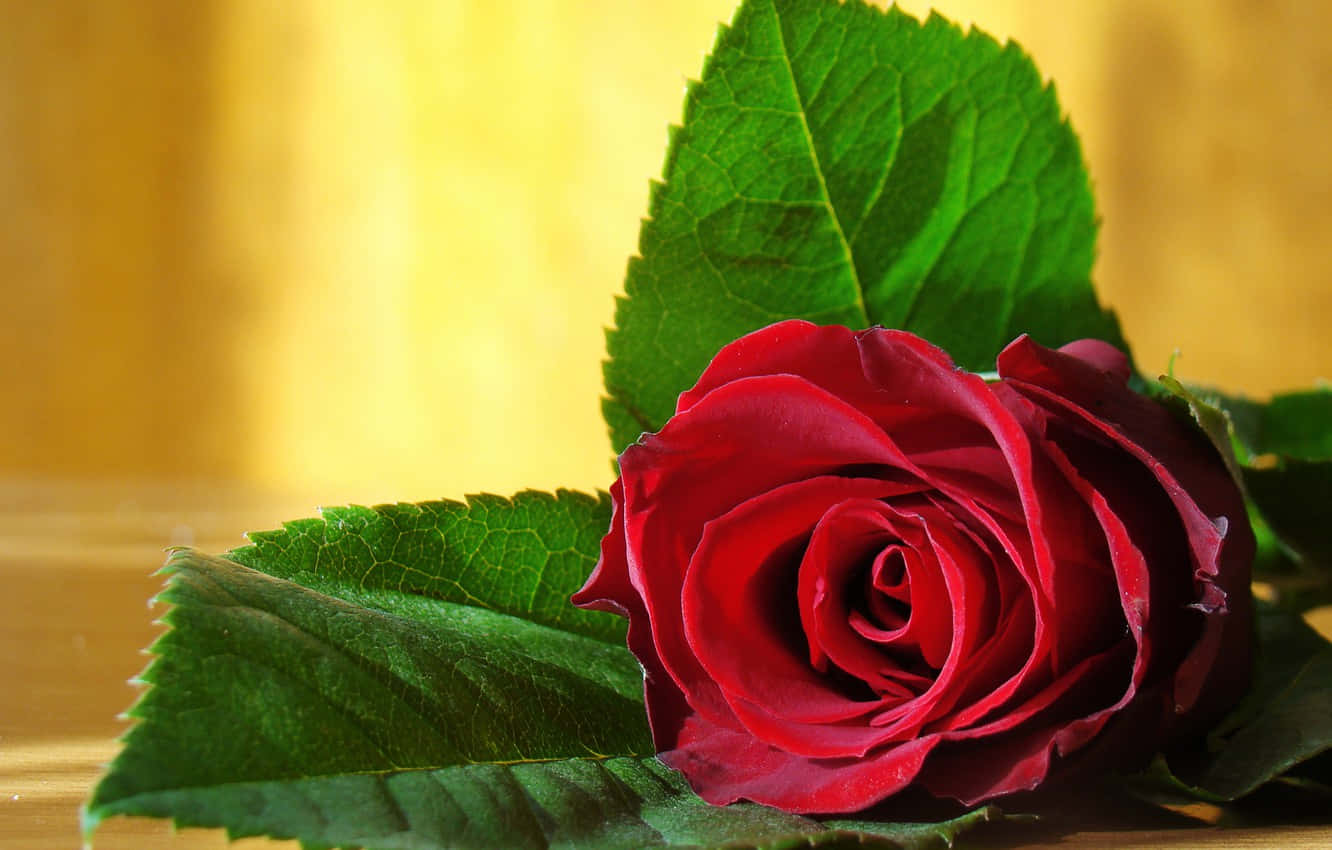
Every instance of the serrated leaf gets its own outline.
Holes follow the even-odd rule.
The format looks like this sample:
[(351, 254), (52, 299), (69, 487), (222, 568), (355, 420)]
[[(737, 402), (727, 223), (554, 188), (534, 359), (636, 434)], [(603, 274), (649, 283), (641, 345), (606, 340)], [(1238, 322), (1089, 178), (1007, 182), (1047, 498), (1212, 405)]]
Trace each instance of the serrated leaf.
[(884, 848), (943, 846), (965, 830), (1002, 815), (992, 806), (940, 824), (856, 824), (857, 828), (840, 827), (750, 803), (714, 808), (695, 796), (680, 777), (653, 758), (618, 758), (605, 760), (575, 759), (508, 765), (466, 765), (433, 770), (413, 770), (302, 779), (285, 782), (253, 782), (145, 795), (135, 803), (141, 810), (175, 818), (181, 825), (226, 826), (233, 837), (263, 835), (300, 839), (307, 847), (356, 846), (386, 850), (393, 848), (606, 848), (693, 847), (762, 848), (845, 847)]
[[(614, 615), (575, 608), (568, 599), (588, 577), (598, 557), (600, 540), (610, 525), (611, 508), (608, 494), (588, 495), (562, 490), (555, 495), (533, 491), (520, 492), (511, 499), (488, 494), (469, 497), (466, 503), (451, 501), (322, 509), (320, 518), (287, 522), (281, 530), (249, 534), (252, 545), (234, 550), (224, 557), (252, 568), (361, 605), (386, 604), (400, 606), (416, 596), (481, 607), (618, 644), (624, 641), (626, 621)], [(411, 617), (410, 606), (393, 610)], [(388, 596), (375, 594), (383, 589), (397, 592)]]
[(617, 451), (670, 416), (677, 394), (690, 386), (719, 347), (754, 329), (791, 317), (863, 328), (874, 323), (911, 330), (946, 348), (963, 367), (989, 370), (1000, 347), (1024, 331), (1048, 346), (1093, 336), (1123, 345), (1114, 317), (1098, 308), (1089, 280), (1096, 229), (1091, 195), (1077, 139), (1062, 117), (1054, 95), (1021, 50), (974, 31), (966, 35), (936, 15), (922, 25), (899, 10), (880, 11), (858, 0), (747, 0), (720, 35), (699, 82), (688, 88), (682, 127), (673, 134), (661, 183), (655, 190), (608, 343), (603, 410)]
[[(361, 591), (377, 606), (361, 607), (221, 559), (184, 550), (173, 553), (165, 569), (171, 578), (160, 598), (172, 606), (163, 619), (171, 627), (152, 648), (157, 657), (141, 677), (151, 687), (129, 713), (139, 721), (126, 735), (125, 745), (87, 804), (89, 827), (111, 814), (173, 814), (151, 800), (177, 800), (187, 812), (196, 793), (237, 783), (276, 782), (457, 765), (648, 754), (654, 752), (641, 705), (641, 670), (624, 648), (486, 609), (383, 590)], [(237, 808), (231, 815), (241, 824), (247, 812)]]

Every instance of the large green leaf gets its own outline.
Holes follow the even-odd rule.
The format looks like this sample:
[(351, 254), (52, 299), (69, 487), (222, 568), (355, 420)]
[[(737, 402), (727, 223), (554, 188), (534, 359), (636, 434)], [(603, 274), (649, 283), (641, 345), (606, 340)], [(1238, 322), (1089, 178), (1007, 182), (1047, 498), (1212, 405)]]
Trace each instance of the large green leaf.
[(152, 648), (157, 657), (141, 677), (151, 688), (129, 712), (138, 722), (87, 806), (91, 824), (112, 813), (163, 813), (140, 805), (141, 799), (166, 792), (183, 794), (224, 785), (493, 762), (514, 763), (558, 758), (652, 754), (641, 701), (641, 670), (624, 648), (482, 608), (381, 590), (358, 590), (374, 607), (361, 607), (221, 559), (183, 550), (173, 553), (165, 569), (171, 578), (160, 598), (172, 606), (163, 619), (171, 627)]
[(882, 11), (857, 0), (745, 0), (730, 27), (723, 27), (699, 83), (689, 86), (682, 125), (672, 136), (662, 183), (655, 188), (609, 340), (604, 409), (616, 451), (670, 417), (677, 394), (691, 385), (722, 344), (785, 317), (860, 327), (878, 324), (911, 330), (946, 348), (963, 367), (989, 370), (1000, 347), (1024, 331), (1046, 345), (1095, 336), (1123, 345), (1115, 319), (1098, 307), (1089, 281), (1096, 229), (1092, 199), (1077, 140), (1026, 54), (974, 30), (968, 35), (936, 15), (922, 25), (899, 10)]
[(966, 829), (999, 815), (991, 806), (940, 824), (828, 824), (751, 803), (714, 808), (695, 796), (680, 777), (652, 758), (574, 759), (514, 764), (463, 765), (434, 770), (413, 770), (355, 774), (277, 782), (250, 782), (142, 795), (135, 803), (137, 811), (172, 817), (181, 825), (225, 826), (233, 837), (264, 835), (302, 840), (308, 846), (361, 846), (371, 848), (600, 848), (695, 847), (724, 845), (731, 850), (754, 848), (852, 847), (857, 848), (942, 847)]

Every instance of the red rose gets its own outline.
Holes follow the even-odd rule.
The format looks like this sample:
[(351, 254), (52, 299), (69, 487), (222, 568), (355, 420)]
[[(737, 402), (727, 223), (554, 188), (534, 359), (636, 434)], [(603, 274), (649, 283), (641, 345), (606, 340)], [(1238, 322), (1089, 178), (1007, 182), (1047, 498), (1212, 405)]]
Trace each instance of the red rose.
[(955, 368), (945, 353), (911, 334), (877, 328), (861, 332), (788, 320), (726, 345), (658, 433), (645, 435), (621, 455), (612, 522), (595, 571), (574, 602), (629, 616), (629, 646), (643, 665), (649, 721), (662, 761), (683, 772), (703, 799), (720, 804), (743, 798), (797, 812), (855, 812), (913, 785), (968, 803), (1037, 786), (1073, 753), (1144, 753), (1205, 728), (1247, 687), (1250, 632), (1248, 585), (1254, 543), (1241, 496), (1217, 453), (1196, 430), (1127, 387), (1128, 359), (1108, 344), (1085, 340), (1051, 351), (1022, 336), (1000, 353), (996, 384)]

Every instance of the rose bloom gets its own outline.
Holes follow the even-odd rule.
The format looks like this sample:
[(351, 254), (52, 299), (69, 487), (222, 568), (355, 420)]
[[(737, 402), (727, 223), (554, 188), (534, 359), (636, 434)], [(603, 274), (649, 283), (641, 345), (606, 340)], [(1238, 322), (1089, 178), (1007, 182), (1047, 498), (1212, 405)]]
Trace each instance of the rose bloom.
[(1021, 336), (999, 354), (997, 382), (957, 369), (943, 351), (908, 333), (877, 328), (861, 332), (788, 320), (751, 334), (723, 348), (658, 433), (645, 435), (621, 455), (612, 522), (596, 569), (574, 602), (629, 617), (628, 645), (645, 669), (645, 703), (660, 759), (682, 772), (703, 799), (719, 805), (743, 798), (791, 811), (829, 813), (858, 811), (912, 786), (968, 804), (1037, 786), (1059, 771), (1093, 763), (1100, 769), (1138, 765), (1158, 749), (1201, 735), (1248, 687), (1251, 619), (1248, 586), (1254, 544), (1241, 495), (1215, 448), (1189, 423), (1127, 387), (1129, 361), (1109, 344), (1086, 339), (1053, 351)]

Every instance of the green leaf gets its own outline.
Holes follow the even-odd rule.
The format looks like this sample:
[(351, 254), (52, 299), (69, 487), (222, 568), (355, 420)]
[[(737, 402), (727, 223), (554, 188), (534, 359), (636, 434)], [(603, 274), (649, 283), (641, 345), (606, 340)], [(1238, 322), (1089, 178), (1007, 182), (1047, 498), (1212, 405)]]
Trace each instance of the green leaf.
[(1208, 753), (1185, 760), (1175, 773), (1161, 759), (1145, 774), (1132, 780), (1148, 798), (1197, 799), (1220, 803), (1236, 800), (1284, 776), (1288, 771), (1332, 749), (1332, 645), (1296, 614), (1259, 601), (1257, 608), (1258, 641), (1254, 684), (1241, 704), (1212, 731)]
[(1223, 745), (1196, 784), (1220, 799), (1232, 800), (1247, 794), (1298, 765), (1332, 748), (1332, 647), (1325, 644), (1319, 652), (1306, 660), (1286, 687), (1275, 693), (1266, 693), (1264, 703), (1251, 719), (1226, 737)]
[(1308, 460), (1332, 460), (1332, 390), (1321, 388), (1314, 390), (1277, 395), (1265, 404), (1242, 398), (1218, 396), (1219, 402), (1230, 415), (1237, 438), (1251, 456), (1269, 454)]
[(844, 828), (749, 803), (714, 808), (695, 796), (680, 777), (653, 758), (618, 758), (602, 760), (576, 759), (506, 765), (477, 765), (238, 784), (146, 795), (135, 803), (141, 811), (172, 817), (181, 825), (226, 826), (232, 837), (259, 835), (299, 839), (308, 846), (352, 845), (373, 848), (623, 848), (721, 846), (736, 848), (864, 847), (883, 848), (943, 846), (965, 830), (1000, 815), (990, 806), (941, 824), (858, 824)]
[(597, 560), (600, 540), (610, 525), (610, 497), (602, 492), (596, 498), (563, 490), (554, 495), (527, 490), (508, 499), (492, 495), (470, 496), (466, 504), (452, 501), (323, 509), (320, 518), (287, 522), (281, 530), (249, 534), (252, 545), (232, 551), (225, 557), (258, 570), (370, 608), (389, 604), (394, 612), (410, 616), (417, 597), (469, 604), (618, 644), (624, 644), (625, 620), (612, 614), (576, 609), (568, 599), (583, 584)]
[(1244, 473), (1247, 492), (1262, 513), (1274, 533), (1300, 556), (1303, 561), (1324, 571), (1332, 569), (1332, 461), (1286, 460), (1278, 466), (1266, 468), (1247, 468)]
[(1159, 378), (1157, 384), (1172, 398), (1186, 405), (1192, 420), (1214, 446), (1236, 483), (1243, 485), (1243, 473), (1234, 451), (1231, 421), (1226, 412), (1204, 393), (1186, 387), (1171, 376), (1165, 375)]
[(609, 341), (604, 410), (616, 451), (669, 418), (678, 394), (692, 384), (719, 347), (752, 330), (789, 317), (859, 328), (877, 324), (910, 330), (943, 347), (965, 368), (990, 369), (999, 348), (1024, 331), (1048, 346), (1090, 336), (1123, 345), (1115, 319), (1098, 307), (1089, 281), (1096, 227), (1092, 200), (1077, 138), (1061, 116), (1055, 96), (1023, 52), (974, 30), (968, 34), (935, 15), (922, 25), (898, 10), (881, 11), (858, 0), (745, 0), (730, 27), (723, 27), (699, 82), (688, 88), (682, 125), (672, 136), (661, 184), (655, 188)]
[(282, 780), (462, 764), (653, 753), (641, 702), (641, 670), (624, 648), (477, 607), (419, 597), (399, 607), (389, 600), (397, 591), (363, 591), (389, 608), (410, 609), (410, 617), (364, 608), (221, 559), (182, 550), (172, 554), (165, 569), (171, 578), (160, 598), (173, 606), (163, 618), (170, 628), (152, 648), (157, 657), (141, 677), (151, 687), (128, 714), (140, 721), (125, 736), (125, 747), (95, 791), (88, 808), (92, 824), (109, 814), (135, 813), (141, 795), (246, 782)]

